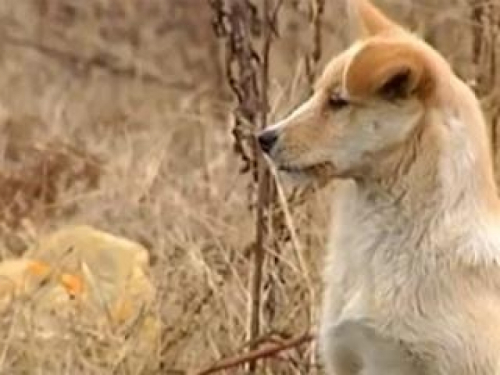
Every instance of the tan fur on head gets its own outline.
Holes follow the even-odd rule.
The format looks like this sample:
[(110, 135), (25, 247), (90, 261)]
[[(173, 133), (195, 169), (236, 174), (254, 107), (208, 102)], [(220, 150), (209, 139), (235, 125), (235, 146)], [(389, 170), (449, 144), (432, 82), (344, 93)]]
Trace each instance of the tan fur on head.
[[(360, 48), (346, 68), (343, 80), (346, 93), (351, 98), (365, 98), (370, 95), (374, 95), (382, 90), (391, 83), (404, 85), (405, 95), (417, 94), (422, 100), (431, 93), (434, 79), (433, 74), (424, 54), (405, 40), (396, 40), (375, 39)], [(402, 82), (391, 82), (397, 80)]]

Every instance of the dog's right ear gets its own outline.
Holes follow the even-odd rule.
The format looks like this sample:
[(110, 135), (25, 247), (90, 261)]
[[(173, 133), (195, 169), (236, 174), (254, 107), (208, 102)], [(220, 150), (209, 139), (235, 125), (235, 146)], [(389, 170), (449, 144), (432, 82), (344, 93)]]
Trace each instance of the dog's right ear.
[(347, 0), (348, 16), (352, 37), (352, 39), (365, 38), (389, 31), (402, 31), (402, 28), (386, 16), (368, 0)]
[(435, 85), (435, 77), (425, 53), (414, 46), (399, 40), (375, 40), (367, 43), (355, 54), (344, 72), (343, 87), (348, 97), (361, 98), (376, 95), (388, 100), (403, 99), (415, 96), (425, 100), (431, 93)]

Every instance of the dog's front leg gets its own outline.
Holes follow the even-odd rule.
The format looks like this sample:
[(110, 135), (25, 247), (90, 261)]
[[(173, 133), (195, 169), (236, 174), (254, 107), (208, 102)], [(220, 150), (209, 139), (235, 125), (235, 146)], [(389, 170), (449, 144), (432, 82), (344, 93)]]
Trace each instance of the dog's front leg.
[(347, 320), (333, 327), (329, 331), (324, 333), (327, 337), (322, 338), (329, 341), (327, 349), (323, 354), (328, 375), (424, 375), (424, 371), (420, 369), (416, 362), (404, 349), (401, 344), (382, 335), (362, 320)]

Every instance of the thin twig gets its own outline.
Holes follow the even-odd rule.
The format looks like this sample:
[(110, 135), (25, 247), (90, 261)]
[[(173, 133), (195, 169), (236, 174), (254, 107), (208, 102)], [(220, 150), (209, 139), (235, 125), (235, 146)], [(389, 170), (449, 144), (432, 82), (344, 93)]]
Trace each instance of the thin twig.
[(306, 58), (306, 72), (309, 82), (311, 86), (314, 81), (316, 75), (316, 71), (318, 67), (318, 63), (321, 58), (322, 52), (322, 35), (323, 19), (325, 4), (325, 0), (311, 0), (310, 4), (311, 12), (312, 42), (312, 49), (309, 54)]
[(296, 338), (264, 348), (254, 350), (235, 357), (225, 359), (215, 364), (209, 368), (198, 373), (195, 375), (207, 375), (226, 370), (247, 364), (247, 363), (261, 359), (272, 357), (281, 352), (298, 347), (314, 340), (314, 335), (308, 332)]
[[(256, 245), (254, 250), (253, 267), (253, 271), (251, 281), (251, 301), (249, 321), (249, 340), (254, 343), (259, 336), (261, 328), (262, 297), (263, 271), (266, 251), (265, 246), (269, 232), (269, 224), (266, 218), (269, 211), (269, 206), (271, 195), (271, 182), (269, 171), (266, 167), (266, 163), (262, 156), (257, 156), (258, 193), (256, 231)], [(270, 9), (270, 0), (263, 0), (263, 35), (264, 41), (261, 53), (260, 80), (260, 129), (264, 129), (267, 125), (268, 99), (267, 93), (268, 89), (269, 57), (272, 34), (269, 17)], [(257, 359), (253, 359), (249, 361), (249, 372), (253, 374), (257, 365)], [(254, 146), (255, 155), (260, 155), (256, 142)], [(257, 345), (251, 345), (250, 350), (256, 349)]]

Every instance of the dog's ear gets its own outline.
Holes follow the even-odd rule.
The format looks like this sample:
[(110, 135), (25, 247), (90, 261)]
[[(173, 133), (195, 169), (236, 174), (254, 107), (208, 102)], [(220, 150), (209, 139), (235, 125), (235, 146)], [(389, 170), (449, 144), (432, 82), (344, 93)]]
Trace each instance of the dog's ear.
[(348, 96), (355, 98), (361, 98), (373, 95), (377, 95), (388, 100), (408, 98), (412, 96), (418, 96), (421, 100), (430, 94), (434, 85), (434, 81), (430, 66), (424, 52), (419, 50), (416, 46), (400, 41), (378, 40), (367, 43), (355, 54), (345, 70), (343, 86)]
[(360, 38), (364, 38), (388, 31), (402, 31), (402, 28), (387, 17), (368, 0), (347, 0), (348, 15), (351, 32), (353, 39)]

